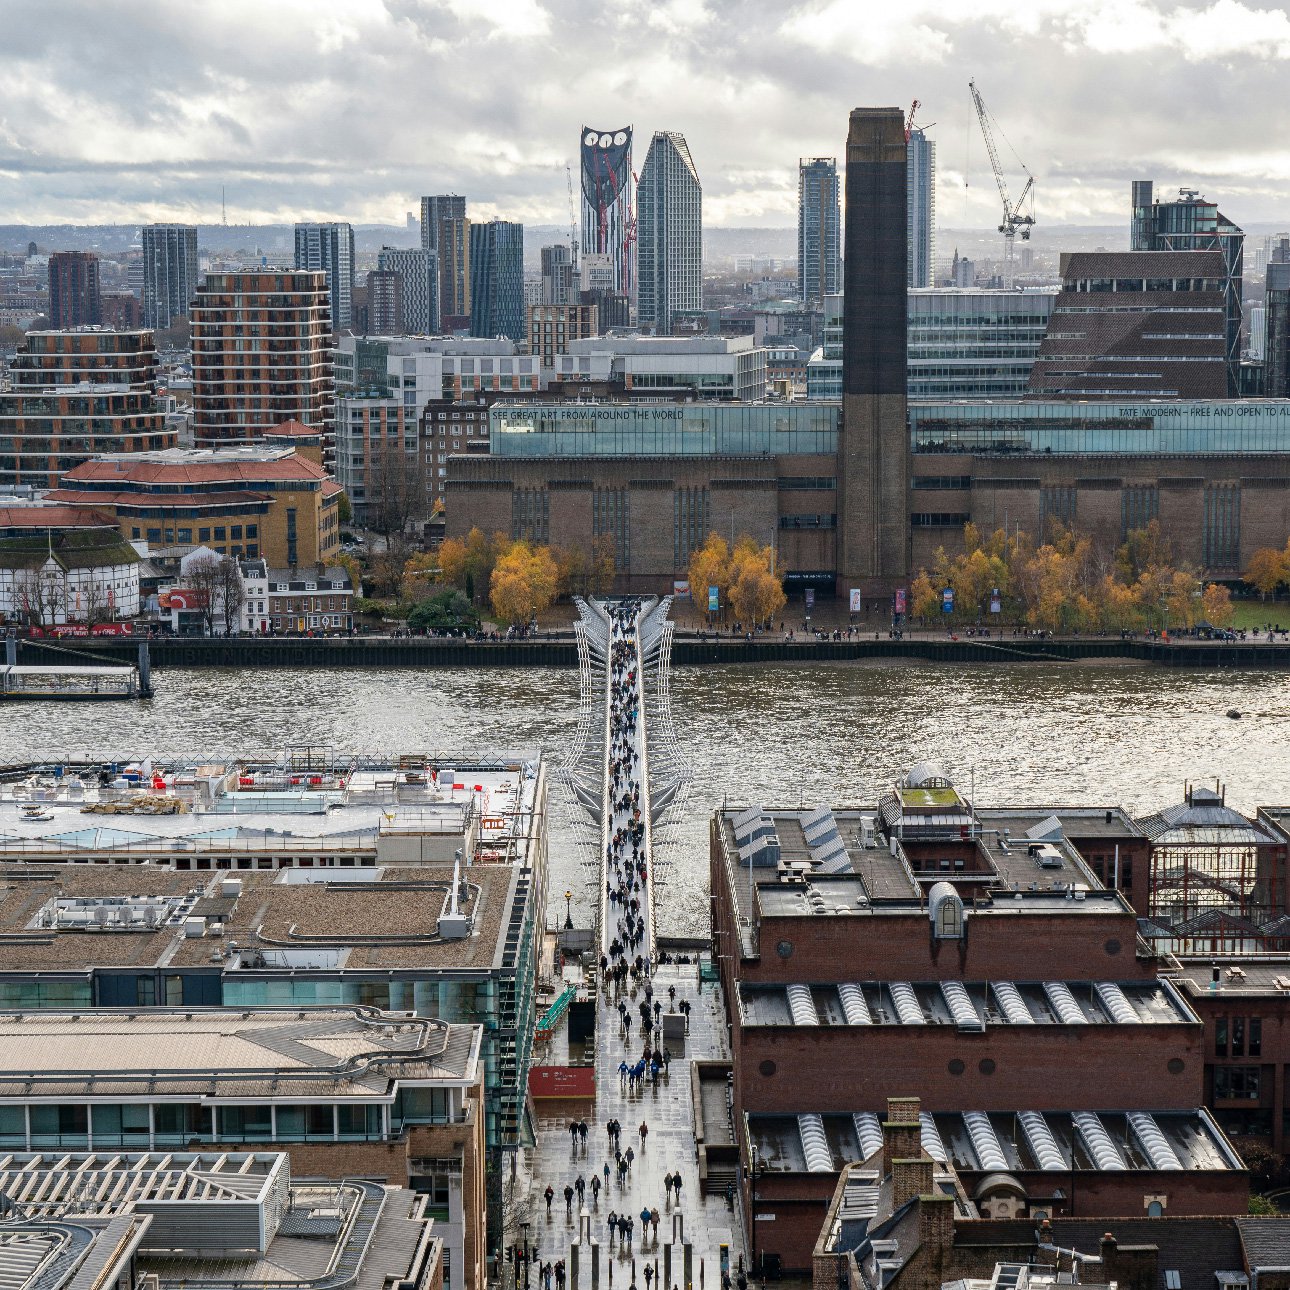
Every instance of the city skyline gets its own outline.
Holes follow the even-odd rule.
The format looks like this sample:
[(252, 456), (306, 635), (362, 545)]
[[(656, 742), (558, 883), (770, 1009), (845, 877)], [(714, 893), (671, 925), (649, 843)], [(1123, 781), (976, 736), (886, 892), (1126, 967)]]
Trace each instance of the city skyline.
[[(1122, 219), (1124, 185), (1138, 172), (1174, 177), (1217, 196), (1246, 224), (1278, 219), (1286, 203), (1279, 145), (1290, 111), (1278, 91), (1281, 66), (1290, 56), (1290, 16), (1280, 9), (1241, 0), (1174, 5), (1158, 0), (1119, 5), (1048, 0), (1021, 13), (990, 0), (965, 15), (942, 0), (924, 0), (895, 12), (854, 16), (839, 2), (774, 6), (707, 3), (604, 9), (526, 0), (490, 7), (473, 0), (275, 6), (272, 12), (234, 0), (183, 13), (143, 0), (129, 6), (14, 6), (7, 115), (0, 133), (0, 195), (16, 222), (217, 222), (223, 187), (235, 222), (396, 222), (428, 191), (468, 192), (478, 217), (561, 225), (569, 217), (565, 165), (578, 167), (575, 140), (584, 121), (633, 121), (646, 138), (658, 129), (684, 132), (705, 176), (705, 219), (714, 227), (789, 226), (796, 215), (796, 157), (842, 152), (837, 122), (858, 100), (904, 107), (917, 97), (941, 152), (938, 209), (946, 227), (987, 227), (997, 217), (995, 192), (972, 116), (966, 80), (977, 75), (998, 123), (1036, 178), (1040, 221), (1095, 224)], [(415, 103), (418, 86), (465, 64), (492, 68), (469, 93), (443, 105), (434, 132), (397, 102)], [(1171, 103), (1202, 102), (1206, 110), (1180, 118)], [(368, 94), (375, 83), (391, 110), (374, 113)], [(578, 67), (578, 95), (564, 94), (572, 67)], [(95, 56), (71, 61), (63, 56), (71, 44)]]

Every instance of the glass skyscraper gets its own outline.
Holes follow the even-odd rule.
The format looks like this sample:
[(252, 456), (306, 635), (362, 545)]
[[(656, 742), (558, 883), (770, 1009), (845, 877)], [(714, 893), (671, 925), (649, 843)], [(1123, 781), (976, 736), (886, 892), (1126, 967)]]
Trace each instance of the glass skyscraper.
[(802, 158), (799, 163), (798, 259), (799, 297), (807, 304), (821, 304), (825, 296), (840, 291), (840, 239), (841, 227), (837, 163), (834, 157)]
[(670, 333), (675, 313), (702, 309), (702, 188), (684, 136), (677, 132), (655, 132), (640, 174), (637, 193), (638, 322), (642, 328), (663, 336)]
[(472, 223), (469, 228), (471, 329), (472, 336), (493, 338), (503, 336), (522, 343), (527, 335), (524, 295), (524, 225), (495, 219), (487, 223)]
[(326, 274), (330, 300), (332, 332), (338, 333), (352, 326), (352, 296), (355, 260), (355, 246), (352, 226), (346, 222), (330, 223), (300, 223), (295, 226), (295, 249), (294, 268), (302, 270), (321, 270)]
[(908, 283), (909, 288), (930, 288), (935, 286), (935, 214), (936, 143), (926, 137), (924, 130), (916, 128), (910, 132), (907, 142), (907, 243)]
[(186, 317), (196, 290), (198, 273), (197, 227), (175, 224), (145, 225), (141, 231), (143, 280), (142, 285), (142, 309), (144, 326), (153, 329), (169, 329), (180, 317)]

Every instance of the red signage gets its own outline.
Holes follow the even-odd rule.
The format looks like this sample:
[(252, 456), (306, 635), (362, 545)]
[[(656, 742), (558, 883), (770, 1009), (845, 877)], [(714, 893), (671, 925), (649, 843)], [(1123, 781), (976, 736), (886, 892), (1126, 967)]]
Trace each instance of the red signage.
[(129, 636), (134, 635), (134, 624), (130, 622), (95, 623), (92, 627), (82, 624), (72, 623), (54, 626), (49, 628), (31, 627), (28, 634), (32, 638), (98, 637)]
[(591, 1066), (531, 1066), (529, 1073), (529, 1093), (535, 1099), (571, 1098), (576, 1099), (595, 1099), (595, 1068)]

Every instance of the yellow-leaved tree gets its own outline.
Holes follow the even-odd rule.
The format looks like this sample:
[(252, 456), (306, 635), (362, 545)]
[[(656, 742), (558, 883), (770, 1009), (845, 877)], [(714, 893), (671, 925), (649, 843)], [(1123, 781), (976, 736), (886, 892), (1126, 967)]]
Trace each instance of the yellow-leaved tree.
[(511, 544), (497, 559), (490, 576), (490, 600), (494, 614), (500, 620), (514, 624), (524, 622), (542, 612), (554, 602), (559, 584), (559, 571), (549, 547), (535, 547), (526, 541), (520, 540)]
[(1269, 594), (1275, 596), (1276, 589), (1286, 577), (1286, 567), (1285, 552), (1272, 548), (1260, 548), (1251, 553), (1248, 568), (1242, 575), (1244, 581), (1258, 590), (1262, 598), (1266, 600)]
[(1222, 628), (1230, 624), (1234, 614), (1230, 590), (1221, 584), (1210, 583), (1205, 587), (1202, 597), (1203, 618), (1213, 627)]
[(739, 539), (730, 562), (729, 598), (731, 607), (738, 620), (750, 627), (765, 623), (784, 608), (786, 599), (781, 582), (772, 571), (773, 553), (771, 546), (759, 547), (754, 539), (746, 536)]
[(731, 556), (729, 546), (721, 536), (710, 532), (703, 546), (694, 551), (690, 559), (687, 571), (694, 603), (706, 612), (709, 601), (709, 587), (718, 587), (720, 605), (725, 606), (730, 582)]

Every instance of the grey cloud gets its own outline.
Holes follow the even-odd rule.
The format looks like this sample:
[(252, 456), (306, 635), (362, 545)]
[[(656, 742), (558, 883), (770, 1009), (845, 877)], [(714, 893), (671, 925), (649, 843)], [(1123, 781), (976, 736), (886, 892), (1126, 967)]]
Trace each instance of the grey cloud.
[[(943, 56), (933, 60), (914, 43), (873, 66), (848, 39), (811, 46), (785, 36), (785, 20), (822, 6), (755, 0), (706, 0), (707, 21), (685, 26), (699, 8), (695, 0), (670, 24), (649, 0), (548, 0), (546, 34), (518, 38), (506, 30), (507, 6), (466, 0), (321, 0), (284, 9), (264, 0), (223, 0), (217, 5), (174, 5), (161, 0), (8, 0), (5, 61), (0, 83), (0, 136), (15, 140), (0, 164), (0, 201), (14, 220), (131, 219), (189, 209), (222, 181), (240, 209), (288, 221), (302, 214), (396, 221), (421, 192), (445, 188), (466, 192), (479, 207), (536, 223), (567, 220), (564, 164), (574, 161), (582, 122), (636, 124), (639, 165), (654, 128), (681, 129), (691, 142), (710, 214), (738, 206), (746, 223), (792, 223), (797, 157), (843, 152), (847, 112), (855, 103), (923, 103), (922, 119), (934, 123), (942, 172), (960, 171), (969, 157), (972, 187), (943, 193), (942, 218), (988, 220), (993, 190), (965, 86), (975, 74), (999, 123), (1037, 178), (1041, 217), (1094, 204), (1097, 223), (1123, 219), (1128, 178), (1148, 174), (1166, 185), (1192, 181), (1223, 201), (1228, 213), (1247, 222), (1276, 219), (1285, 206), (1276, 163), (1290, 120), (1282, 63), (1273, 58), (1190, 59), (1173, 46), (1129, 54), (1097, 54), (1079, 47), (1080, 0), (1023, 33), (999, 20), (962, 21), (963, 5), (948, 0), (921, 19)], [(332, 25), (357, 31), (353, 40), (318, 40)], [(1238, 148), (1253, 174), (1236, 176), (1228, 157)], [(1163, 13), (1179, 10), (1176, 0), (1154, 0)]]

